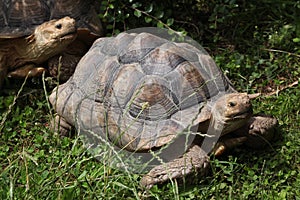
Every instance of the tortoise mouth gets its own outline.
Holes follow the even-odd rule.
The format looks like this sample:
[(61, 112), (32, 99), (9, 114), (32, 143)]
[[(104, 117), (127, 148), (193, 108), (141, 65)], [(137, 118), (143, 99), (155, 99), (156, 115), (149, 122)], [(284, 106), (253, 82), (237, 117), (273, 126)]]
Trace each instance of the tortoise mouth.
[(62, 35), (61, 34), (59, 38), (62, 40), (75, 38), (77, 35), (77, 31), (75, 30), (68, 32)]
[(250, 117), (252, 113), (242, 113), (244, 114), (239, 114), (239, 115), (232, 118), (232, 120), (243, 119), (249, 118)]
[(246, 109), (242, 112), (240, 112), (230, 117), (227, 118), (231, 120), (244, 119), (249, 117), (253, 114), (253, 110), (252, 107), (250, 107)]
[(57, 37), (58, 39), (63, 40), (72, 39), (76, 37), (77, 35), (77, 28), (75, 27), (71, 27), (73, 28), (70, 28), (64, 32), (61, 32)]

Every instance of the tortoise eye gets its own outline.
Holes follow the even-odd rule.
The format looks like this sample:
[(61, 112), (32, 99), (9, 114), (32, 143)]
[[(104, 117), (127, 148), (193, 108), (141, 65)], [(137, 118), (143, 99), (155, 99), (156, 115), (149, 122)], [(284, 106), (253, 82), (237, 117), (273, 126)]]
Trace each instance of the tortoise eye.
[(236, 102), (229, 102), (228, 105), (229, 107), (233, 107), (236, 106)]
[(60, 29), (62, 28), (62, 24), (56, 24), (55, 28)]

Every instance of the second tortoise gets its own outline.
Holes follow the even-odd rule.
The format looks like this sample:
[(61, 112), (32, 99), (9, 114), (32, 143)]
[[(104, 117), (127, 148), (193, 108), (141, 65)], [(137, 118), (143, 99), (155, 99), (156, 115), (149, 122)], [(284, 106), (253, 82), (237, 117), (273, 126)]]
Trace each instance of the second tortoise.
[[(72, 75), (79, 60), (87, 51), (95, 39), (103, 35), (103, 29), (100, 20), (97, 15), (95, 8), (96, 0), (40, 0), (42, 1), (28, 0), (24, 1), (16, 0), (18, 1), (0, 2), (0, 42), (1, 46), (0, 51), (0, 88), (6, 75), (15, 78), (22, 77), (26, 77), (29, 72), (31, 76), (35, 76), (41, 73), (46, 65), (48, 65), (50, 74), (56, 77), (60, 74), (60, 81), (66, 81)], [(52, 20), (58, 20), (66, 17), (72, 18), (76, 21), (69, 27), (73, 26), (73, 31), (75, 26), (77, 34), (73, 34), (73, 38), (66, 43), (65, 40), (48, 36), (53, 35), (58, 35), (67, 30), (66, 23), (56, 23), (56, 27), (52, 27)], [(53, 41), (60, 45), (53, 46)], [(60, 73), (57, 69), (61, 66)], [(47, 60), (48, 64), (44, 64)], [(60, 41), (64, 44), (59, 44)]]

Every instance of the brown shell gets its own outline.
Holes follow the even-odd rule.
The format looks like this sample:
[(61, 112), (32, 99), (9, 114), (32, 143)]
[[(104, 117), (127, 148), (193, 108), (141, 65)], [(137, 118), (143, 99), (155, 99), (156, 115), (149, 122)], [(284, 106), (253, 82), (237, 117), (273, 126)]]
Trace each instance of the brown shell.
[(94, 0), (12, 0), (8, 1), (4, 0), (0, 2), (0, 38), (13, 38), (25, 36), (31, 34), (35, 27), (41, 24), (46, 21), (53, 19), (58, 19), (67, 16), (74, 18), (79, 29), (82, 33), (83, 37), (89, 36), (93, 35), (98, 36), (102, 35), (103, 30), (100, 21), (97, 16), (94, 5), (96, 1)]
[(209, 101), (213, 101), (213, 97), (234, 91), (227, 79), (208, 54), (203, 50), (186, 43), (175, 43), (148, 33), (133, 34), (122, 33), (115, 37), (97, 39), (90, 50), (80, 61), (73, 76), (68, 82), (60, 86), (50, 97), (51, 102), (60, 116), (64, 117), (68, 123), (73, 124), (85, 134), (97, 136), (111, 141), (121, 148), (133, 151), (143, 151), (159, 147), (172, 141), (178, 134), (188, 129), (201, 112), (201, 108)]

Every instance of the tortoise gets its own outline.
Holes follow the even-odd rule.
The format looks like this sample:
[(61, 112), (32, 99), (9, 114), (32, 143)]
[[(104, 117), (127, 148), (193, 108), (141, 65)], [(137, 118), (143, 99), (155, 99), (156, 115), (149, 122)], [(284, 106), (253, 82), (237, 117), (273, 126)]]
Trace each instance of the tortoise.
[[(245, 93), (238, 93), (228, 79), (216, 65), (213, 60), (201, 46), (195, 46), (186, 40), (182, 42), (174, 42), (155, 34), (146, 32), (136, 33), (128, 33), (124, 32), (114, 37), (100, 38), (96, 40), (90, 49), (80, 61), (72, 77), (65, 83), (55, 88), (49, 98), (57, 114), (52, 125), (52, 129), (64, 132), (75, 126), (78, 131), (88, 138), (86, 143), (96, 143), (106, 141), (118, 149), (140, 155), (163, 151), (161, 155), (166, 156), (166, 160), (151, 169), (141, 180), (142, 185), (149, 188), (155, 184), (164, 182), (172, 178), (181, 178), (196, 171), (201, 174), (205, 173), (209, 166), (209, 153), (222, 154), (227, 146), (239, 145), (253, 139), (249, 136), (257, 135), (272, 140), (266, 136), (273, 134), (277, 121), (274, 117), (258, 116), (253, 116), (251, 101), (252, 96)], [(232, 134), (232, 136), (216, 145), (217, 148), (213, 148), (219, 136), (224, 137)], [(204, 143), (206, 138), (210, 138), (208, 143)], [(209, 136), (204, 138), (202, 134)]]
[[(0, 40), (0, 86), (8, 72), (12, 71), (19, 67), (23, 68), (19, 70), (25, 73), (26, 72), (30, 72), (30, 75), (35, 76), (41, 74), (44, 70), (44, 68), (40, 67), (35, 68), (34, 64), (38, 64), (42, 63), (59, 52), (64, 50), (76, 37), (76, 32), (75, 19), (67, 17), (57, 20), (51, 20), (42, 24), (35, 29), (34, 33), (27, 37), (16, 38), (7, 40)], [(18, 69), (14, 72), (11, 72), (11, 75), (15, 75), (16, 78), (20, 74)]]
[[(44, 71), (41, 64), (46, 61), (48, 61), (50, 75), (57, 77), (58, 73), (58, 66), (59, 60), (61, 65), (60, 81), (66, 81), (74, 71), (78, 61), (87, 51), (94, 40), (103, 35), (103, 30), (100, 21), (97, 16), (94, 5), (97, 2), (93, 0), (39, 0), (18, 0), (14, 1), (0, 1), (0, 88), (6, 75), (13, 78), (26, 77), (30, 70), (30, 76), (36, 76), (40, 74)], [(75, 19), (76, 23), (65, 18), (65, 21), (70, 21), (72, 28), (71, 32), (75, 31), (74, 25), (77, 29), (77, 34), (72, 33), (72, 37), (69, 36), (69, 41), (59, 37), (54, 38), (48, 37), (52, 34), (63, 34), (64, 28), (62, 23), (50, 20), (64, 18), (65, 16)], [(56, 41), (55, 46), (50, 46), (54, 44), (51, 40)], [(43, 42), (43, 46), (38, 44)], [(40, 40), (43, 35), (43, 41)], [(56, 23), (54, 27), (51, 26)], [(58, 58), (62, 56), (60, 60)]]

